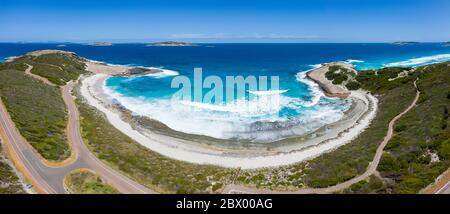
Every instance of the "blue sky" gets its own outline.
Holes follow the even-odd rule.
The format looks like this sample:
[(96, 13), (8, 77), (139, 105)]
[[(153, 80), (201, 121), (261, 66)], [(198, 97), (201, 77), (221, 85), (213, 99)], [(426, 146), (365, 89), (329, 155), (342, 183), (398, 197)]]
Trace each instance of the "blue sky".
[(52, 41), (90, 42), (97, 41), (124, 42), (144, 42), (168, 40), (195, 42), (379, 42), (402, 41), (424, 41), (433, 42), (450, 40), (450, 1), (446, 0), (286, 0), (258, 0), (245, 1), (229, 0), (197, 0), (193, 1), (167, 0), (144, 1), (140, 0), (112, 1), (92, 1), (80, 0), (76, 1), (50, 0), (31, 1), (17, 0), (2, 0), (0, 8), (0, 41), (6, 42), (13, 41), (41, 42)]

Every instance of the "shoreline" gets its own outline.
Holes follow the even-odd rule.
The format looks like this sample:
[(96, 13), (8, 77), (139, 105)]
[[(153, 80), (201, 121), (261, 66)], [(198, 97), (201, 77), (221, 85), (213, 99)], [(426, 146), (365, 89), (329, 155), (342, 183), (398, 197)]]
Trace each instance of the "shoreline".
[(123, 115), (123, 110), (117, 108), (110, 102), (101, 97), (101, 92), (104, 82), (110, 75), (97, 73), (82, 80), (82, 84), (80, 90), (81, 94), (87, 103), (105, 114), (109, 122), (117, 129), (130, 137), (138, 143), (153, 151), (173, 159), (184, 161), (196, 164), (202, 164), (217, 165), (222, 167), (233, 168), (251, 169), (287, 165), (311, 159), (325, 153), (333, 150), (342, 145), (348, 143), (366, 129), (375, 116), (377, 109), (377, 99), (371, 95), (361, 91), (357, 91), (353, 92), (349, 95), (351, 99), (359, 100), (358, 106), (358, 110), (360, 114), (356, 114), (347, 121), (338, 121), (331, 130), (321, 130), (323, 135), (318, 137), (311, 135), (309, 140), (299, 141), (300, 138), (288, 139), (286, 145), (281, 144), (270, 149), (254, 149), (242, 147), (232, 149), (222, 148), (196, 142), (195, 139), (183, 138), (185, 139), (177, 138), (171, 136), (153, 132), (152, 130), (144, 131), (129, 121), (125, 121)]
[(122, 65), (112, 65), (105, 63), (87, 59), (83, 58), (85, 61), (86, 66), (86, 70), (95, 73), (100, 73), (109, 75), (114, 76), (122, 76), (155, 75), (178, 75), (178, 72), (172, 70), (150, 67), (146, 67), (138, 66), (134, 67)]

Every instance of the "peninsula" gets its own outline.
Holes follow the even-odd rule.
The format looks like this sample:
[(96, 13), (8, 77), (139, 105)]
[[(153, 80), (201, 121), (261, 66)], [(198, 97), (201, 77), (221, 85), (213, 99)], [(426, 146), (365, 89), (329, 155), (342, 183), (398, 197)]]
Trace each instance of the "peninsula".
[[(327, 96), (334, 97), (338, 97), (344, 99), (350, 95), (350, 91), (346, 89), (343, 85), (344, 80), (348, 81), (351, 77), (356, 75), (356, 71), (351, 64), (345, 63), (336, 62), (334, 63), (329, 63), (325, 64), (318, 68), (311, 71), (307, 72), (307, 77), (317, 83)], [(331, 76), (335, 76), (338, 75), (342, 76), (342, 81), (336, 80), (338, 81), (333, 80), (336, 78), (326, 78)], [(332, 72), (332, 74), (329, 73)]]

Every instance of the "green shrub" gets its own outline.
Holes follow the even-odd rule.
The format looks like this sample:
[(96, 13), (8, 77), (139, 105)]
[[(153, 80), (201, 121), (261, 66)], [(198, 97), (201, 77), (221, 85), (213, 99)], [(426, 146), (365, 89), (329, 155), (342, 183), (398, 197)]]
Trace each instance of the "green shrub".
[(351, 81), (346, 84), (346, 88), (349, 90), (357, 90), (361, 88), (361, 84), (359, 82), (352, 80), (354, 81)]

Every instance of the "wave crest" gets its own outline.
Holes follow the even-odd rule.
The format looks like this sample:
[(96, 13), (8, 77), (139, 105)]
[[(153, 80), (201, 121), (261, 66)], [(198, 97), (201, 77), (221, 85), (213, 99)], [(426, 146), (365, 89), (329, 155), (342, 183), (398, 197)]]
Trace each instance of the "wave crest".
[(306, 76), (306, 73), (310, 71), (321, 67), (322, 65), (320, 64), (316, 64), (318, 65), (312, 65), (313, 69), (308, 70), (299, 72), (296, 76), (296, 80), (303, 83), (307, 85), (309, 90), (310, 90), (312, 98), (311, 99), (309, 102), (303, 102), (301, 105), (305, 107), (311, 107), (319, 103), (320, 99), (324, 96), (324, 94), (320, 88), (318, 84), (313, 81), (309, 80)]
[(402, 61), (390, 63), (383, 64), (384, 67), (415, 67), (424, 65), (429, 64), (442, 62), (450, 60), (450, 54), (441, 54), (437, 55), (429, 56), (424, 57), (414, 58)]
[(260, 91), (253, 91), (249, 90), (248, 92), (255, 95), (272, 95), (281, 94), (286, 92), (289, 90), (276, 90)]

